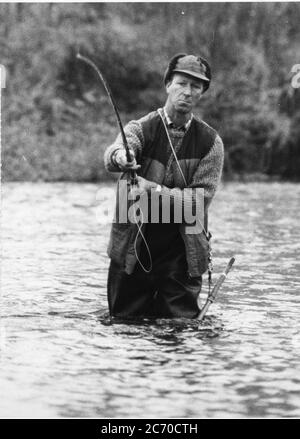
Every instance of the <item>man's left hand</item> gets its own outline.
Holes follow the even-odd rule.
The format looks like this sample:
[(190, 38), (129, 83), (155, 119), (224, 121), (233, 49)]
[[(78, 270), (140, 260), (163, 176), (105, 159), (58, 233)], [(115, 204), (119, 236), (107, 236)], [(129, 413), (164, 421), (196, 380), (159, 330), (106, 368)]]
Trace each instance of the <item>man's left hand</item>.
[(149, 192), (157, 186), (156, 183), (147, 180), (140, 176), (137, 176), (137, 185), (131, 187), (131, 193), (135, 195), (140, 195), (145, 192)]

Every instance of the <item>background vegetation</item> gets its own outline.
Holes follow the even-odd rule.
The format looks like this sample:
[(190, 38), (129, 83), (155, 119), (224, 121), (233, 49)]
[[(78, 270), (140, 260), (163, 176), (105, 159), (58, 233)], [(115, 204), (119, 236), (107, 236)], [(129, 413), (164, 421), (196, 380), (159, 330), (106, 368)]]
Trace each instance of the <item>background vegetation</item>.
[(300, 63), (300, 3), (76, 3), (10, 4), (0, 3), (0, 31), (1, 63), (7, 68), (7, 84), (2, 96), (2, 179), (7, 180), (33, 180), (56, 181), (62, 180), (95, 181), (109, 177), (103, 168), (103, 151), (118, 133), (113, 112), (102, 87), (91, 69), (74, 58), (78, 50), (95, 61), (107, 77), (122, 113), (123, 122), (136, 118), (164, 103), (165, 97), (162, 78), (168, 59), (177, 52), (201, 53), (210, 61), (213, 73), (212, 88), (204, 96), (199, 112), (205, 120), (219, 131), (224, 141), (226, 150), (225, 175), (232, 178), (253, 174), (257, 177), (267, 175), (288, 179), (299, 179), (300, 157), (300, 90), (291, 87), (292, 65)]

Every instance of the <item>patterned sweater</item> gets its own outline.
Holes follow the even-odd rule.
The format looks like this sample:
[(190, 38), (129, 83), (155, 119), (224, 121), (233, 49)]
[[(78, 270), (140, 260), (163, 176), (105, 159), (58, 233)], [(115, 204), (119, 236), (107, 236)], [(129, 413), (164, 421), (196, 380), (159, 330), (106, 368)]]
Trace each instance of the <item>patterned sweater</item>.
[[(184, 203), (192, 206), (195, 202), (195, 188), (203, 188), (206, 215), (210, 203), (215, 193), (221, 177), (224, 153), (222, 140), (216, 132), (205, 123), (196, 117), (193, 117), (185, 132), (172, 127), (162, 111), (162, 115), (168, 127), (168, 131), (187, 184), (186, 186), (170, 148), (165, 129), (158, 111), (154, 111), (139, 120), (129, 122), (125, 128), (126, 136), (130, 147), (135, 153), (136, 158), (141, 167), (138, 173), (146, 179), (162, 185), (162, 196), (167, 195), (171, 201), (182, 201), (182, 191), (185, 187)], [(135, 224), (121, 224), (113, 223), (112, 228), (108, 253), (113, 260), (123, 266), (128, 274), (133, 272), (136, 261), (134, 245), (137, 229)], [(187, 225), (183, 223), (178, 226), (185, 245), (189, 273), (192, 277), (199, 276), (207, 269), (207, 257), (208, 243), (203, 233), (191, 234), (187, 233)], [(120, 134), (114, 143), (105, 151), (104, 160), (106, 169), (111, 172), (120, 172), (111, 158), (117, 149), (124, 148)], [(122, 174), (121, 179), (127, 178), (126, 174)], [(137, 240), (138, 249), (141, 241)]]

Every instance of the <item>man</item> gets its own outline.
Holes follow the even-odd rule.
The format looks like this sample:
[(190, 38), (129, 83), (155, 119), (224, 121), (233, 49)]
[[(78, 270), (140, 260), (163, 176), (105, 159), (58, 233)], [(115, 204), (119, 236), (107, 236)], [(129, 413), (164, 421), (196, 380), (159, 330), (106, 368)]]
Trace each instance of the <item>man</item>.
[[(122, 317), (151, 317), (170, 318), (174, 317), (195, 318), (199, 314), (198, 298), (202, 283), (202, 275), (208, 267), (207, 211), (219, 183), (223, 165), (223, 143), (216, 131), (193, 114), (193, 110), (209, 87), (211, 79), (210, 67), (205, 59), (191, 55), (179, 54), (172, 58), (165, 73), (164, 80), (167, 98), (164, 108), (153, 112), (138, 120), (129, 122), (125, 130), (132, 160), (128, 163), (121, 136), (106, 150), (104, 158), (106, 169), (111, 172), (124, 172), (119, 183), (128, 177), (128, 171), (135, 170), (138, 175), (137, 193), (159, 194), (163, 197), (169, 197), (172, 205), (180, 200), (183, 204), (195, 205), (196, 188), (202, 188), (204, 193), (205, 227), (197, 233), (189, 233), (186, 222), (146, 223), (139, 231), (137, 225), (129, 221), (124, 223), (113, 222), (108, 252), (111, 260), (108, 277), (108, 302), (111, 316)], [(121, 205), (117, 205), (116, 212), (120, 210)], [(117, 198), (123, 200), (123, 195)]]

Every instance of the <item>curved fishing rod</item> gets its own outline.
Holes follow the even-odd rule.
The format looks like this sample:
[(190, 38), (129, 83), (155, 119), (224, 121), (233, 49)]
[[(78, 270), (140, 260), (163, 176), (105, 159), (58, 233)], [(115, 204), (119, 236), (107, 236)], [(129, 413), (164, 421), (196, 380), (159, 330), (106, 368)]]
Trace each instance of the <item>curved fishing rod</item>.
[(202, 321), (211, 304), (213, 303), (216, 297), (218, 292), (232, 267), (235, 261), (235, 257), (232, 257), (228, 263), (224, 273), (221, 274), (216, 283), (211, 293), (209, 293), (206, 302), (201, 311), (198, 317), (198, 322)]
[[(81, 55), (80, 53), (77, 53), (76, 58), (84, 62), (89, 65), (94, 69), (103, 85), (114, 109), (117, 120), (121, 134), (123, 143), (126, 153), (126, 157), (128, 162), (132, 161), (130, 153), (128, 144), (124, 130), (120, 117), (118, 109), (109, 86), (106, 80), (100, 70), (93, 61), (86, 57)], [(133, 170), (130, 171), (131, 178), (131, 182), (133, 185), (136, 184), (136, 172)]]
[[(122, 123), (120, 117), (118, 109), (109, 86), (105, 78), (99, 69), (93, 61), (77, 52), (76, 58), (84, 62), (89, 65), (94, 69), (103, 85), (114, 109), (117, 120), (121, 134), (123, 142), (124, 147), (126, 152), (126, 157), (128, 162), (132, 161), (127, 140)], [(135, 217), (136, 223), (138, 230), (134, 243), (134, 247), (137, 259), (141, 266), (144, 271), (148, 274), (152, 269), (152, 259), (150, 251), (141, 227)], [(136, 249), (136, 245), (138, 234), (140, 234), (146, 246), (149, 256), (150, 264), (150, 268), (148, 269), (145, 268), (139, 259)], [(137, 175), (134, 170), (130, 170), (131, 181), (131, 185), (137, 185)]]

